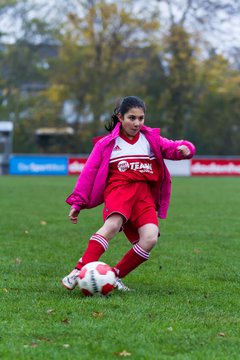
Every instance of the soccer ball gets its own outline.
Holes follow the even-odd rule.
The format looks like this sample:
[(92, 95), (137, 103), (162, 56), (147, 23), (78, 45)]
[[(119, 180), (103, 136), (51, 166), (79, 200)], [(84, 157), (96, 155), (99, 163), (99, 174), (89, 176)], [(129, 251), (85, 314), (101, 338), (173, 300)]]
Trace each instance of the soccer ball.
[(109, 294), (114, 288), (115, 280), (116, 280), (116, 276), (114, 272), (110, 266), (103, 262), (96, 261), (87, 264), (81, 269), (80, 273), (77, 278), (78, 284), (84, 296), (91, 296), (96, 294), (105, 296)]

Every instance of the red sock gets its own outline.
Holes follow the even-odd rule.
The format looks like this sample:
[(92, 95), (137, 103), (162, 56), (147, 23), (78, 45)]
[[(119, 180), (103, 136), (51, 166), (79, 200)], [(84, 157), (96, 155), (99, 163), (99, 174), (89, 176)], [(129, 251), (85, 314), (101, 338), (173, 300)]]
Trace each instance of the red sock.
[(79, 270), (85, 265), (89, 263), (94, 261), (98, 261), (98, 260), (102, 254), (106, 251), (108, 247), (108, 243), (106, 239), (106, 238), (101, 235), (96, 233), (97, 234), (92, 235), (92, 236), (89, 241), (88, 246), (83, 255), (79, 260), (75, 268)]
[(137, 244), (135, 244), (124, 256), (120, 261), (114, 268), (116, 275), (120, 278), (124, 277), (133, 270), (148, 259), (149, 257), (149, 253), (144, 250)]

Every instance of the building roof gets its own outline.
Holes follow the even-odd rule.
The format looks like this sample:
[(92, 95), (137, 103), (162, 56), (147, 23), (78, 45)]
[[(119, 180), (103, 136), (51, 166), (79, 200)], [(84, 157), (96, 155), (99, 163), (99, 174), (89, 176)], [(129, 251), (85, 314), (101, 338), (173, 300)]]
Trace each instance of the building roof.
[(40, 128), (35, 131), (35, 133), (37, 136), (52, 135), (73, 135), (74, 133), (74, 129), (71, 127), (63, 127), (59, 128), (53, 127), (43, 127), (45, 128)]

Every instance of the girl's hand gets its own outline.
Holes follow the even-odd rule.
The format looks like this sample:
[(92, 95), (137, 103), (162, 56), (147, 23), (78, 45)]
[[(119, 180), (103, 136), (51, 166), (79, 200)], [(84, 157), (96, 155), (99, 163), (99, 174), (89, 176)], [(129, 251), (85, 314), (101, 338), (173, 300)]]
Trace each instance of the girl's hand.
[(180, 145), (182, 146), (178, 146), (177, 150), (185, 157), (189, 155), (190, 155), (190, 151), (188, 147), (185, 145)]
[(77, 224), (78, 219), (79, 211), (78, 211), (74, 208), (73, 207), (70, 209), (69, 216), (70, 220), (73, 224)]

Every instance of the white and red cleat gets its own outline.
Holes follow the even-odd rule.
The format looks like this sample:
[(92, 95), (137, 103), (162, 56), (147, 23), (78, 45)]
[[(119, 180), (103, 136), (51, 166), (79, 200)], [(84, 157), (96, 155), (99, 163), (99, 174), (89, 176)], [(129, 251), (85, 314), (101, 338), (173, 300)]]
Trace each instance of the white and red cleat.
[(114, 288), (120, 291), (127, 292), (127, 291), (131, 291), (131, 289), (126, 286), (122, 281), (120, 278), (116, 278), (115, 285), (114, 283)]
[(77, 277), (80, 273), (80, 270), (76, 269), (73, 269), (71, 273), (66, 276), (62, 279), (62, 284), (65, 288), (69, 290), (73, 290), (76, 287), (77, 283)]

